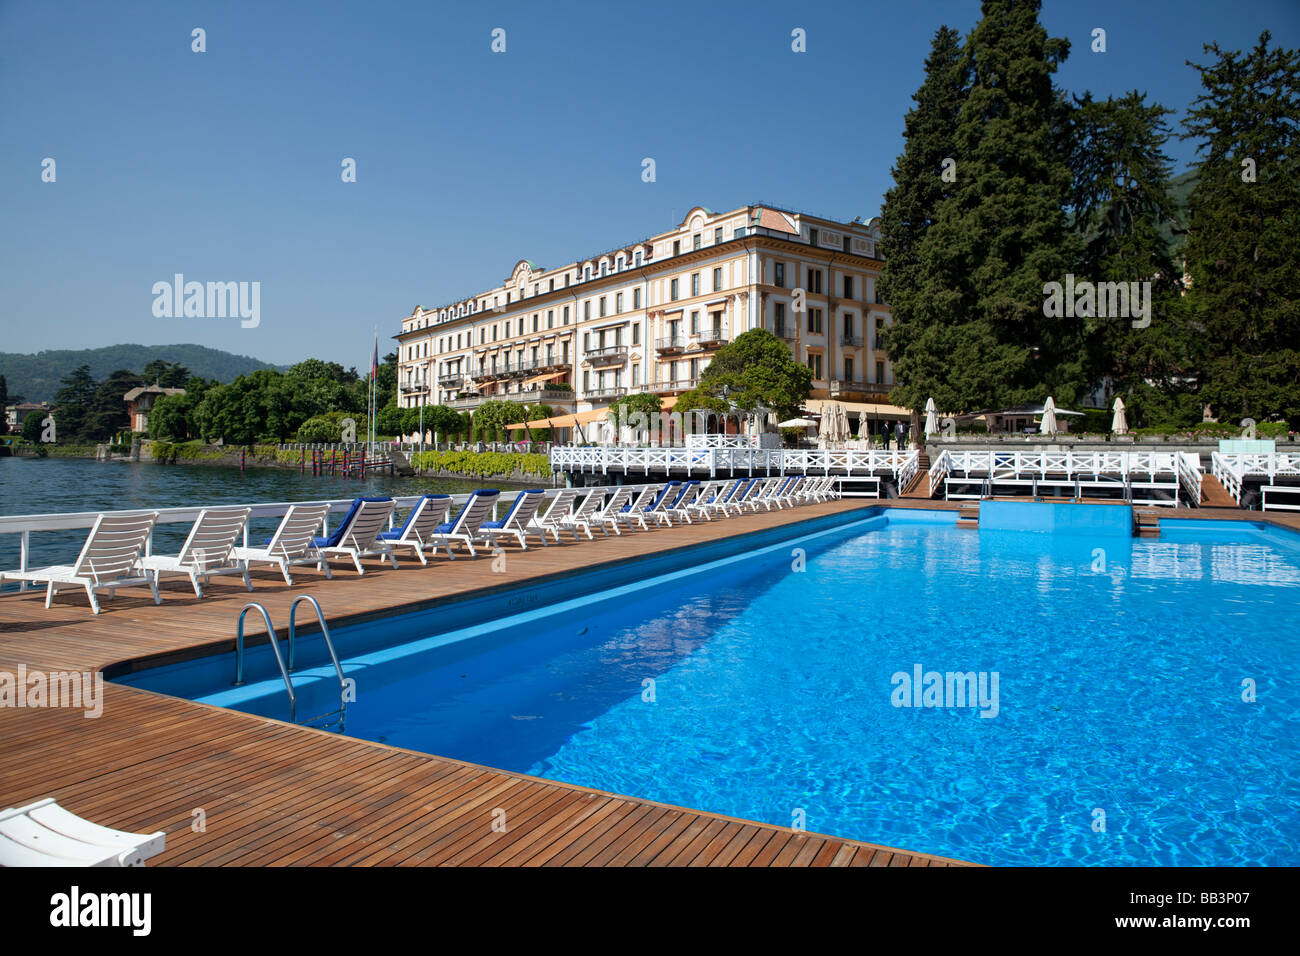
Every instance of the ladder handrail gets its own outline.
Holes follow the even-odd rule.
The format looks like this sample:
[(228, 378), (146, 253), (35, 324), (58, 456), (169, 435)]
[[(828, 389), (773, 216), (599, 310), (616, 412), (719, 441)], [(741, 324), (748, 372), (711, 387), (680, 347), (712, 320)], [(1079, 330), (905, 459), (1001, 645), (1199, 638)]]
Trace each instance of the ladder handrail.
[(262, 604), (255, 602), (249, 602), (241, 609), (237, 624), (236, 653), (236, 675), (235, 686), (243, 685), (244, 619), (249, 609), (257, 609), (263, 617), (267, 630), (270, 644), (284, 681), (290, 702), (290, 721), (296, 724), (296, 696), (290, 676), (278, 646), (278, 639), (268, 612)]
[(305, 594), (297, 596), (291, 605), (289, 627), (288, 648), (288, 668), (291, 672), (293, 668), (296, 627), (296, 608), (303, 601), (311, 602), (316, 611), (324, 639), (334, 665), (341, 687), (343, 687), (345, 680), (342, 669), (333, 644), (329, 629), (319, 602), (312, 595)]

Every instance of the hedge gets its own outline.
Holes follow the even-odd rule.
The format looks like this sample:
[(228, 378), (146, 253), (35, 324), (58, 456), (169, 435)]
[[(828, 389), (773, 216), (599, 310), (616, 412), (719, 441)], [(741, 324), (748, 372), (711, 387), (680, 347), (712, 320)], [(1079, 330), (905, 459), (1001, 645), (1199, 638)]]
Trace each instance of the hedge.
[(496, 475), (508, 475), (517, 470), (523, 473), (538, 476), (549, 476), (551, 472), (548, 456), (541, 454), (521, 454), (497, 452), (448, 451), (427, 451), (412, 455), (412, 464), (423, 471), (440, 471), (477, 477)]

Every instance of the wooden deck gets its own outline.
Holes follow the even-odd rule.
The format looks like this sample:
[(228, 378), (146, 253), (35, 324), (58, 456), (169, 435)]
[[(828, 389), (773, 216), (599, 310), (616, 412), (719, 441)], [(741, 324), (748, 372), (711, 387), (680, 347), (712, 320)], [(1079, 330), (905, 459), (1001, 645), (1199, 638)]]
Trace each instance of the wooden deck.
[[(354, 739), (107, 683), (102, 717), (89, 720), (74, 708), (0, 709), (0, 806), (17, 806), (48, 795), (94, 822), (137, 832), (167, 831), (167, 849), (154, 864), (235, 865), (345, 865), (948, 866), (960, 861), (778, 827), (567, 785)], [(269, 572), (255, 573), (256, 593), (250, 596), (234, 577), (214, 579), (203, 602), (195, 599), (183, 577), (163, 581), (164, 605), (155, 606), (144, 591), (124, 591), (93, 616), (83, 595), (67, 592), (47, 612), (40, 594), (0, 597), (0, 669), (101, 670), (139, 658), (164, 659), (231, 647), (237, 610), (250, 598), (262, 602), (283, 627), (292, 598), (308, 592), (321, 601), (332, 627), (431, 605), (451, 595), (509, 587), (608, 562), (624, 561), (818, 516), (869, 508), (877, 502), (861, 498), (587, 542), (509, 552), (505, 573), (492, 573), (491, 558), (438, 560), (425, 569), (408, 558), (397, 571), (369, 561), (364, 578), (339, 565), (332, 582), (310, 569), (296, 569), (293, 588)]]

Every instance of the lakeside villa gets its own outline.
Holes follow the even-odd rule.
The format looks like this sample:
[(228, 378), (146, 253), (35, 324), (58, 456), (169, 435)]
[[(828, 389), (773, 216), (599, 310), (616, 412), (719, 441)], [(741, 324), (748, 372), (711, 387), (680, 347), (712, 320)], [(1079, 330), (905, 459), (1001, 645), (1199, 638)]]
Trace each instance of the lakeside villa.
[[(440, 404), (468, 412), (490, 398), (545, 403), (557, 412), (557, 430), (598, 420), (611, 401), (642, 390), (660, 395), (669, 409), (680, 393), (697, 386), (715, 351), (749, 329), (765, 328), (788, 344), (794, 357), (814, 372), (810, 409), (831, 398), (850, 404), (850, 411), (879, 418), (905, 417), (909, 412), (889, 405), (886, 396), (894, 384), (892, 364), (878, 344), (877, 331), (890, 323), (890, 309), (878, 293), (880, 220), (841, 222), (756, 203), (722, 213), (695, 206), (674, 229), (548, 269), (521, 258), (501, 285), (433, 307), (416, 306), (397, 335), (400, 407)], [(800, 312), (795, 290), (802, 290), (806, 311)]]

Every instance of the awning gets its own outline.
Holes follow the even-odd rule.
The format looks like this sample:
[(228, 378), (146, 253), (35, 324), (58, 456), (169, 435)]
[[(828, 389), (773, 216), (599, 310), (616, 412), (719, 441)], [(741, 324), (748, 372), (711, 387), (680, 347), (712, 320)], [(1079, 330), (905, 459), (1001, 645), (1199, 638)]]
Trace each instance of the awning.
[(524, 380), (523, 384), (527, 385), (541, 382), (550, 381), (564, 376), (570, 373), (566, 371), (538, 375)]
[(846, 412), (873, 415), (878, 415), (899, 418), (911, 416), (911, 411), (900, 407), (887, 404), (878, 404), (833, 400), (808, 399), (803, 405), (809, 412), (820, 413), (826, 405), (834, 403), (843, 406)]
[(606, 417), (609, 409), (595, 409), (578, 413), (555, 416), (548, 419), (543, 419), (507, 425), (506, 429), (513, 430), (528, 428), (532, 429), (549, 428), (569, 428), (577, 424), (586, 424)]

